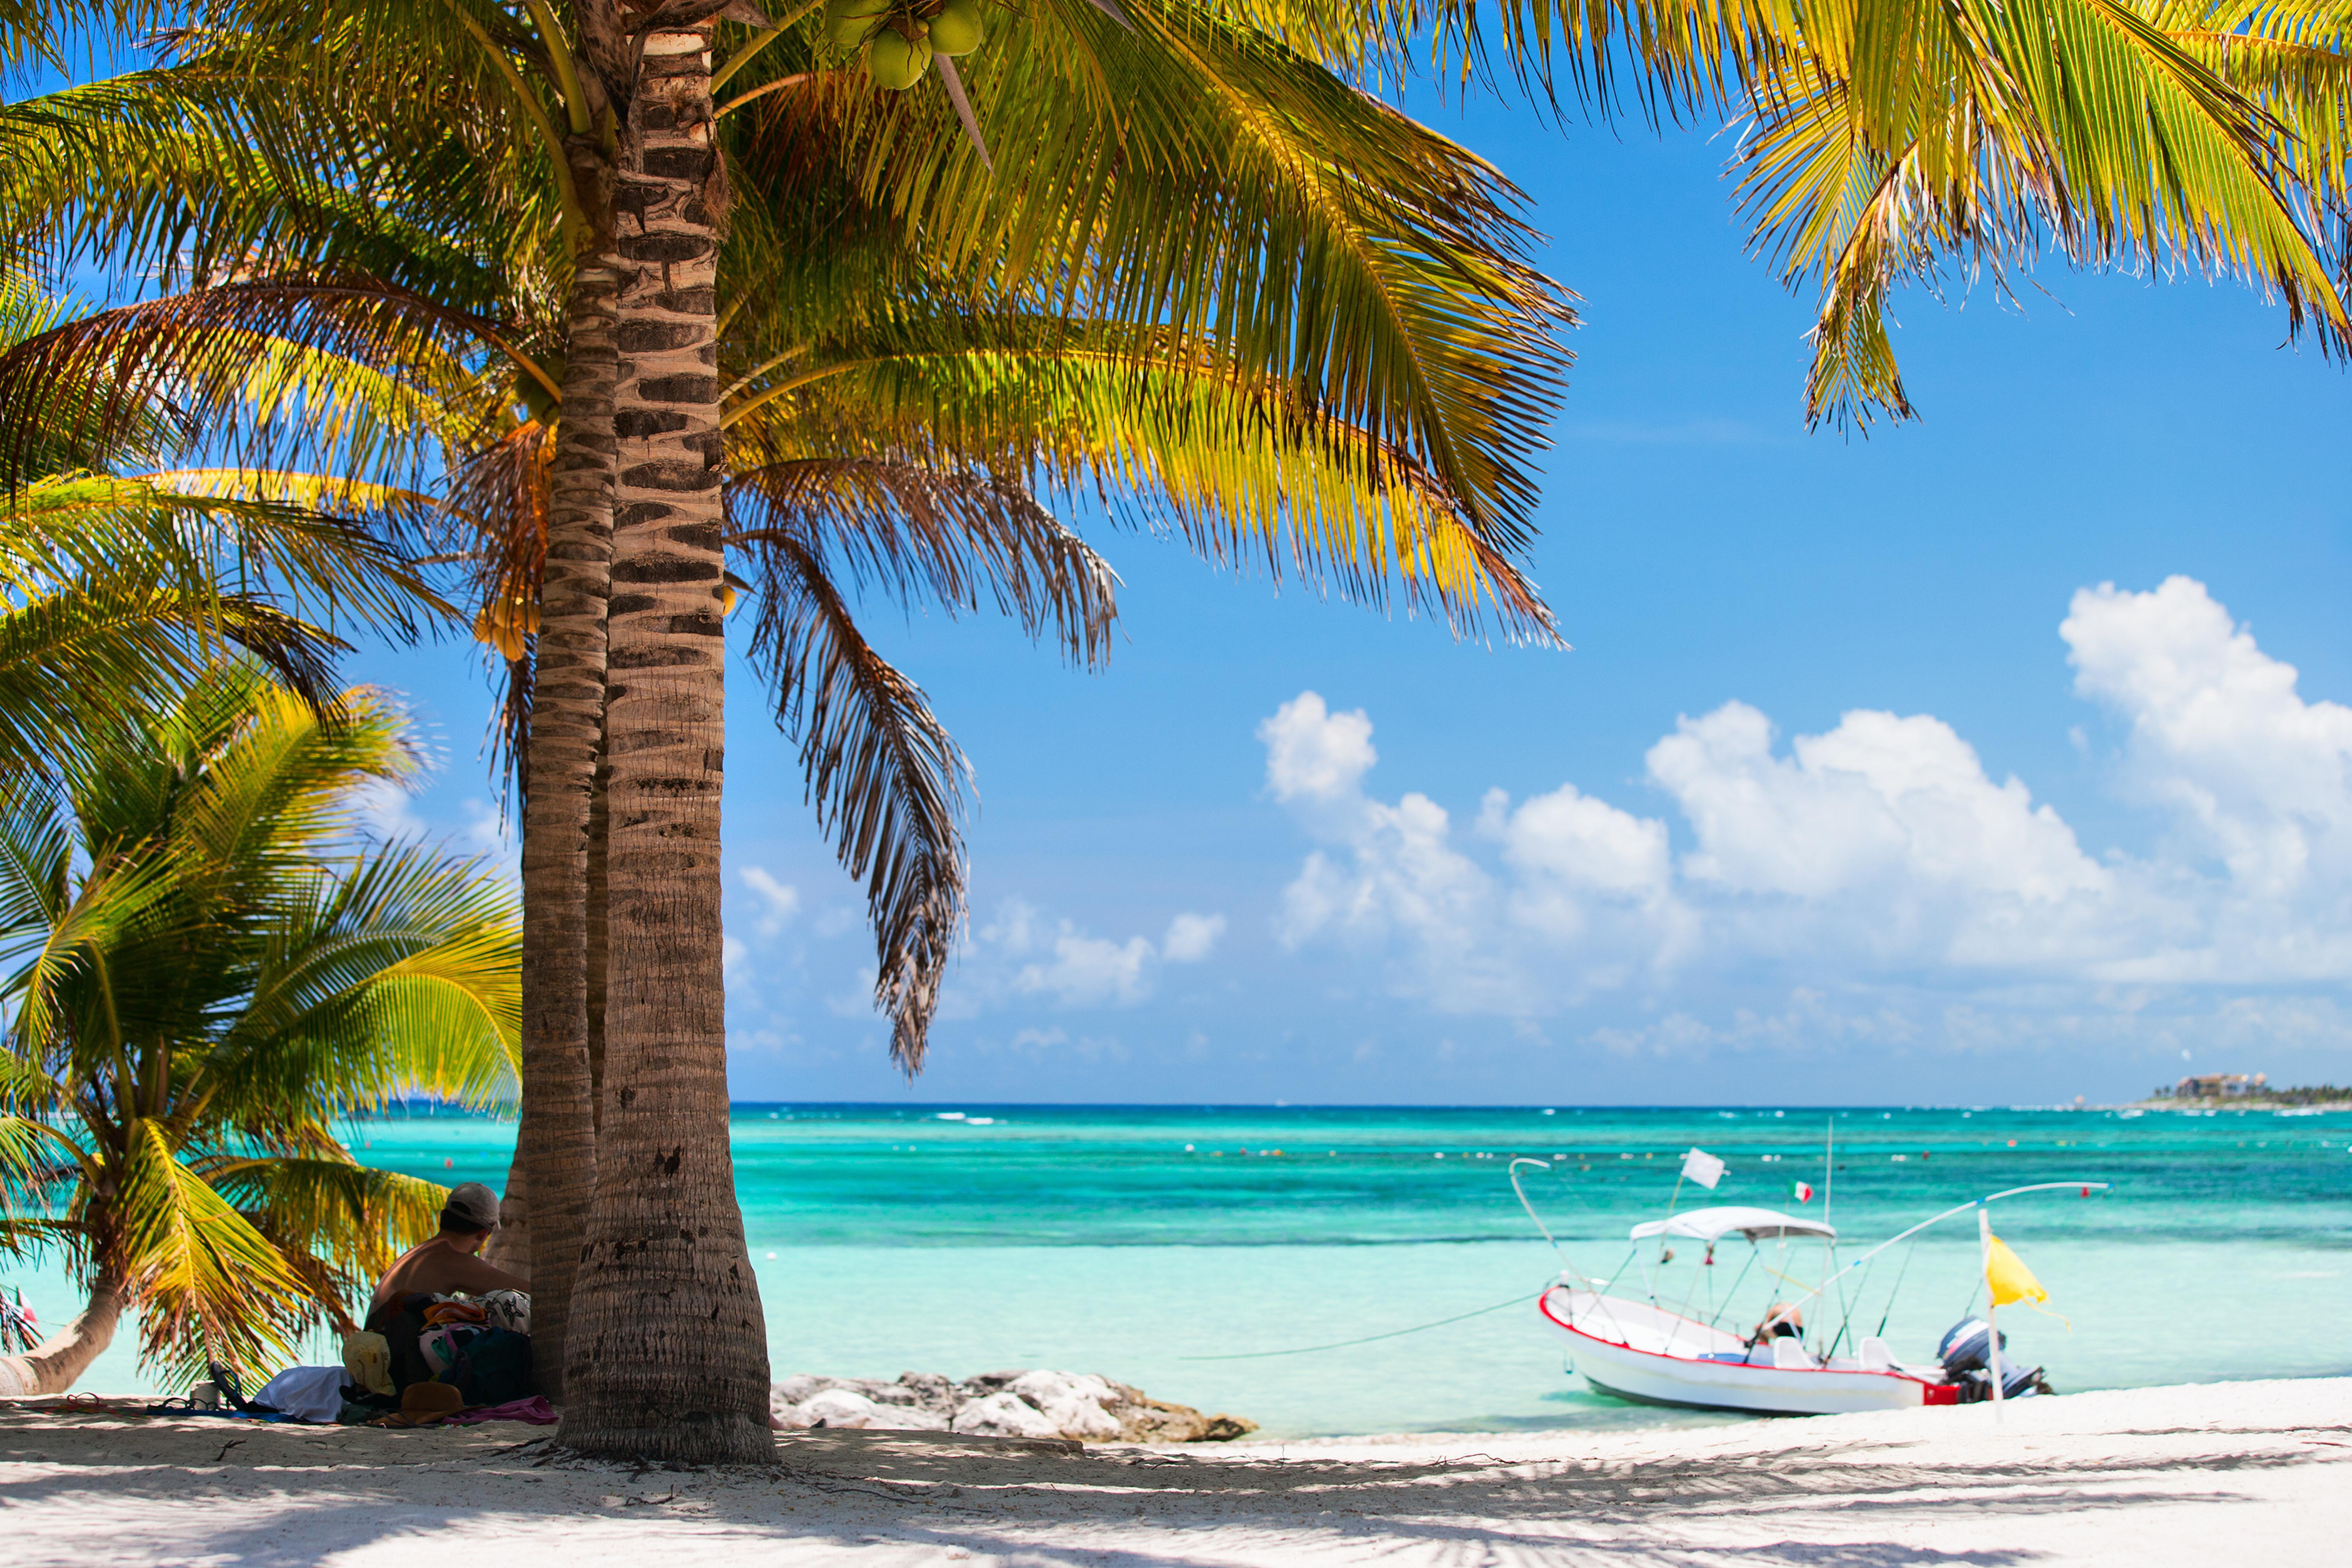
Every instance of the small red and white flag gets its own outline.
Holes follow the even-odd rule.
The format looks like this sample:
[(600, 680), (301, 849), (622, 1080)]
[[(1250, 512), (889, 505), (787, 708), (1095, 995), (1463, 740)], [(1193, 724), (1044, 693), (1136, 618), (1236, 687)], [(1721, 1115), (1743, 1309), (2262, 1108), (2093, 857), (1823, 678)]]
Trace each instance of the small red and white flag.
[(1800, 1205), (1809, 1202), (1814, 1194), (1814, 1190), (1809, 1184), (1801, 1180), (1792, 1183), (1792, 1195)]

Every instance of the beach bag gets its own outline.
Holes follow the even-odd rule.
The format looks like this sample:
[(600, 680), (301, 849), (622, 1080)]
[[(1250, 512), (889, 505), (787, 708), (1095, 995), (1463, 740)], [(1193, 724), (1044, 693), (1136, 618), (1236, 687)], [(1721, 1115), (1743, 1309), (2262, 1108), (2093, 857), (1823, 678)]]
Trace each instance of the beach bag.
[(448, 1381), (465, 1349), (471, 1342), (491, 1331), (486, 1328), (472, 1324), (449, 1324), (428, 1329), (419, 1338), (418, 1346), (422, 1358), (435, 1378)]
[(478, 1303), (485, 1314), (485, 1321), (489, 1326), (525, 1335), (530, 1333), (530, 1300), (523, 1291), (503, 1289), (488, 1293), (480, 1297)]
[(442, 1378), (458, 1388), (468, 1406), (505, 1405), (540, 1394), (531, 1371), (531, 1342), (528, 1336), (499, 1329), (477, 1330), (457, 1349), (454, 1368)]

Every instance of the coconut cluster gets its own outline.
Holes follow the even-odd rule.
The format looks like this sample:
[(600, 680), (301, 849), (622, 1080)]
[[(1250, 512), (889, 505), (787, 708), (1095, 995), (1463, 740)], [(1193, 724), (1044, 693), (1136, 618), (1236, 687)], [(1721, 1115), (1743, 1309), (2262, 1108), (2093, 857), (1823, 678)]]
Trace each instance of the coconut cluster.
[(984, 41), (986, 31), (982, 0), (827, 0), (825, 10), (827, 37), (835, 47), (857, 54), (868, 76), (880, 87), (899, 91), (914, 86), (929, 69), (935, 56), (961, 57), (973, 51)]
[(533, 600), (519, 593), (488, 602), (478, 612), (472, 626), (475, 640), (495, 648), (510, 664), (523, 656), (528, 637), (539, 631), (540, 608)]

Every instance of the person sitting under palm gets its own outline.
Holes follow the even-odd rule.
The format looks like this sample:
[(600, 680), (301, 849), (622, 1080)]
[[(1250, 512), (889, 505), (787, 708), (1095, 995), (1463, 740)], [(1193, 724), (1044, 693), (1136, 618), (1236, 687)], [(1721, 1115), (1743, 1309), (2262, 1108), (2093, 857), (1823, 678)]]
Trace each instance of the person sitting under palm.
[(410, 1294), (445, 1295), (462, 1291), (474, 1296), (502, 1289), (528, 1291), (529, 1280), (488, 1263), (478, 1256), (498, 1224), (498, 1199), (483, 1183), (465, 1183), (453, 1189), (440, 1215), (440, 1230), (435, 1237), (403, 1255), (383, 1276), (371, 1300), (371, 1317)]

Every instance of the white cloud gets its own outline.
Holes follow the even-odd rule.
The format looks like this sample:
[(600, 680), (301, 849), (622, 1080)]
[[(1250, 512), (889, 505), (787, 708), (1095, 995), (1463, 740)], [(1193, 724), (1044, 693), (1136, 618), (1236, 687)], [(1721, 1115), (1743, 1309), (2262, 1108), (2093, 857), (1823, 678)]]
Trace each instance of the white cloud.
[(1648, 777), (1680, 819), (1641, 816), (1568, 784), (1517, 804), (1490, 790), (1466, 835), (1426, 795), (1381, 800), (1364, 789), (1376, 758), (1370, 720), (1304, 692), (1259, 726), (1270, 790), (1317, 843), (1282, 898), (1275, 931), (1288, 944), (1328, 939), (1381, 952), (1390, 987), (1448, 1009), (1528, 1016), (1622, 989), (1660, 1002), (1732, 969), (1810, 999), (1706, 1025), (1675, 1013), (1617, 1031), (1601, 1044), (1637, 1050), (1767, 1039), (1796, 1031), (1890, 1042), (1916, 1026), (1874, 1005), (1822, 1004), (1806, 985), (2108, 987), (2099, 1005), (2112, 1013), (2134, 1005), (2116, 986), (2352, 979), (2352, 709), (2300, 698), (2294, 668), (2266, 656), (2198, 583), (2175, 577), (2149, 594), (2085, 589), (2063, 625), (2081, 695), (2114, 710), (2129, 732), (2115, 770), (2124, 796), (2159, 814), (2166, 833), (2153, 856), (2089, 855), (2067, 823), (2015, 777), (1995, 781), (1968, 742), (1937, 717), (1855, 710), (1827, 732), (1778, 744), (1768, 716), (1738, 700), (1678, 724), (1646, 753)]
[(519, 870), (520, 845), (517, 822), (511, 815), (481, 799), (469, 799), (463, 803), (467, 820), (462, 837), (466, 851), (515, 863)]
[(753, 865), (739, 870), (739, 880), (758, 897), (762, 910), (756, 923), (759, 934), (771, 937), (779, 934), (799, 908), (800, 896), (793, 887), (781, 882), (774, 875), (763, 868)]
[(2176, 575), (2150, 594), (2124, 594), (2110, 584), (2077, 593), (2060, 632), (2069, 644), (2079, 693), (2116, 709), (2131, 725), (2125, 779), (2143, 798), (2173, 810), (2184, 837), (2227, 865), (2232, 881), (2274, 897), (2291, 895), (2352, 868), (2352, 709), (2331, 701), (2306, 703), (2296, 692), (2296, 668), (2265, 655), (2199, 583)]
[(1045, 997), (1064, 1007), (1132, 1006), (1150, 997), (1161, 965), (1201, 962), (1211, 954), (1228, 923), (1224, 915), (1181, 912), (1172, 918), (1160, 945), (1139, 934), (1121, 941), (1092, 934), (1068, 920), (1051, 921), (1024, 900), (1007, 898), (990, 917), (977, 922), (943, 998), (942, 1016), (968, 1018), (1018, 997)]
[(1024, 965), (1016, 977), (1017, 989), (1025, 993), (1052, 993), (1064, 1005), (1132, 1005), (1146, 995), (1145, 965), (1152, 956), (1152, 944), (1139, 935), (1123, 943), (1081, 935), (1066, 929), (1053, 940), (1050, 960)]
[(409, 790), (391, 781), (376, 780), (360, 787), (355, 795), (357, 818), (362, 829), (381, 840), (412, 839), (425, 837), (430, 830), (415, 807), (415, 798)]
[(1210, 956), (1226, 928), (1226, 918), (1222, 914), (1202, 915), (1184, 911), (1172, 919), (1160, 948), (1161, 957), (1170, 963), (1185, 963), (1202, 962)]
[(1259, 725), (1255, 735), (1267, 747), (1267, 781), (1276, 799), (1286, 803), (1344, 798), (1355, 791), (1363, 775), (1377, 763), (1377, 754), (1370, 743), (1372, 723), (1363, 710), (1331, 715), (1318, 694), (1307, 690)]

